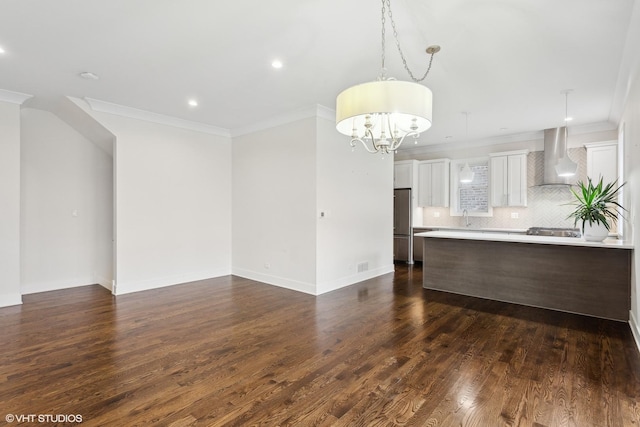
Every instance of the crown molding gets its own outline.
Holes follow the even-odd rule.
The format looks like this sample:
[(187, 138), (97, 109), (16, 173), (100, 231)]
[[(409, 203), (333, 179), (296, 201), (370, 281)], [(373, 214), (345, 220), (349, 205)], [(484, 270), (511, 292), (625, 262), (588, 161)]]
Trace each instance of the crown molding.
[(335, 122), (336, 118), (336, 113), (335, 109), (334, 109), (327, 107), (318, 104), (317, 107), (318, 111), (317, 112), (317, 116), (324, 119)]
[[(403, 159), (406, 155), (425, 154), (443, 151), (455, 151), (473, 148), (483, 147), (514, 143), (524, 143), (529, 142), (533, 144), (530, 149), (535, 151), (533, 147), (541, 146), (544, 136), (544, 130), (538, 131), (528, 132), (484, 138), (476, 140), (453, 143), (439, 142), (440, 143), (412, 146), (402, 149), (402, 147), (398, 150), (398, 154), (402, 154)], [(611, 131), (617, 129), (616, 125), (610, 122), (599, 122), (570, 127), (568, 136), (574, 136), (598, 132)], [(575, 146), (580, 146), (583, 144), (579, 144)]]
[(2, 101), (17, 104), (21, 104), (28, 99), (33, 97), (33, 95), (17, 92), (0, 89), (0, 101)]
[(280, 126), (310, 118), (321, 118), (329, 120), (335, 120), (335, 111), (327, 107), (317, 104), (306, 107), (269, 118), (241, 128), (236, 128), (231, 131), (231, 136), (234, 137), (245, 135)]
[(575, 126), (568, 126), (569, 136), (574, 135), (578, 135), (590, 133), (608, 131), (617, 130), (618, 126), (617, 124), (610, 121), (602, 122), (591, 123)]
[(93, 111), (101, 112), (165, 125), (224, 137), (231, 137), (231, 132), (227, 129), (209, 125), (203, 123), (190, 121), (134, 108), (120, 105), (108, 102), (85, 97), (84, 99), (89, 105)]
[(402, 147), (398, 150), (398, 154), (425, 154), (433, 152), (465, 150), (465, 149), (483, 147), (520, 142), (524, 142), (542, 140), (544, 134), (542, 130), (538, 131), (507, 135), (502, 135), (475, 140), (449, 143), (442, 142), (431, 144), (412, 146), (402, 149)]

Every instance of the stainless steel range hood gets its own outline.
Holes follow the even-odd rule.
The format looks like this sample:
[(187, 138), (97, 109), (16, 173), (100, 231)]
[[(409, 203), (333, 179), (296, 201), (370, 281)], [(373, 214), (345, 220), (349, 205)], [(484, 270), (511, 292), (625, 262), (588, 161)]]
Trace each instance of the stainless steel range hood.
[(556, 172), (555, 166), (558, 164), (559, 159), (563, 157), (567, 150), (567, 134), (566, 127), (557, 127), (559, 128), (545, 129), (544, 132), (544, 175), (542, 185), (570, 185), (571, 177), (560, 177)]

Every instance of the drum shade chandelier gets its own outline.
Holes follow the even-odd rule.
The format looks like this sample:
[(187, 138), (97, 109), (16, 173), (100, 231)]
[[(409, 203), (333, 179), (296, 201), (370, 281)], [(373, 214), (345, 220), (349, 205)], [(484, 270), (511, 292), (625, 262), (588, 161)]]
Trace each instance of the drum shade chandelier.
[[(346, 89), (337, 96), (336, 105), (336, 127), (339, 132), (351, 137), (351, 146), (355, 148), (359, 141), (368, 152), (387, 154), (396, 151), (407, 137), (413, 137), (416, 141), (420, 134), (432, 126), (432, 93), (430, 89), (420, 84), (427, 76), (431, 68), (433, 57), (441, 48), (436, 45), (430, 46), (425, 50), (430, 56), (427, 72), (420, 78), (416, 78), (409, 68), (399, 42), (389, 0), (382, 0), (382, 42), (381, 71), (377, 81), (360, 84)], [(387, 15), (391, 23), (396, 44), (405, 68), (413, 82), (399, 81), (386, 75), (385, 62), (385, 23)]]

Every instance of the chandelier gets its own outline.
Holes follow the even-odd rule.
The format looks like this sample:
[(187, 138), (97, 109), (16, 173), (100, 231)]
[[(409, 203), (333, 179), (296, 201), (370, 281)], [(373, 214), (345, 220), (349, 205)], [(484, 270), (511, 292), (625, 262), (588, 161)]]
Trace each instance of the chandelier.
[[(432, 91), (419, 83), (425, 79), (430, 71), (434, 54), (441, 50), (439, 45), (430, 46), (425, 50), (430, 56), (427, 72), (420, 78), (416, 78), (409, 68), (399, 42), (389, 0), (382, 0), (382, 40), (381, 71), (377, 81), (360, 84), (349, 88), (339, 94), (336, 101), (336, 127), (339, 132), (351, 137), (351, 146), (355, 148), (359, 141), (368, 152), (387, 154), (396, 151), (407, 137), (413, 137), (416, 143), (420, 133), (430, 128), (432, 124)], [(399, 81), (386, 75), (385, 62), (385, 21), (387, 13), (391, 23), (396, 44), (405, 68), (413, 82)]]

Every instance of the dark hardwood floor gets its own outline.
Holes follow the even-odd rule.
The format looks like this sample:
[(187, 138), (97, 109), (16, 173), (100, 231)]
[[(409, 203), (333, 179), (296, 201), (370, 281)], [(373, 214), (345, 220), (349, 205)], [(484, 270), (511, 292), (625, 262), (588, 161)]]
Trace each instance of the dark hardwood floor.
[(25, 296), (23, 306), (0, 308), (0, 403), (2, 424), (6, 415), (81, 414), (83, 426), (188, 425), (341, 426), (502, 426), (640, 426), (640, 357), (627, 324), (426, 290), (422, 289), (422, 269), (399, 264), (395, 273), (315, 297), (235, 277), (226, 277), (113, 298), (103, 287), (92, 286)]

